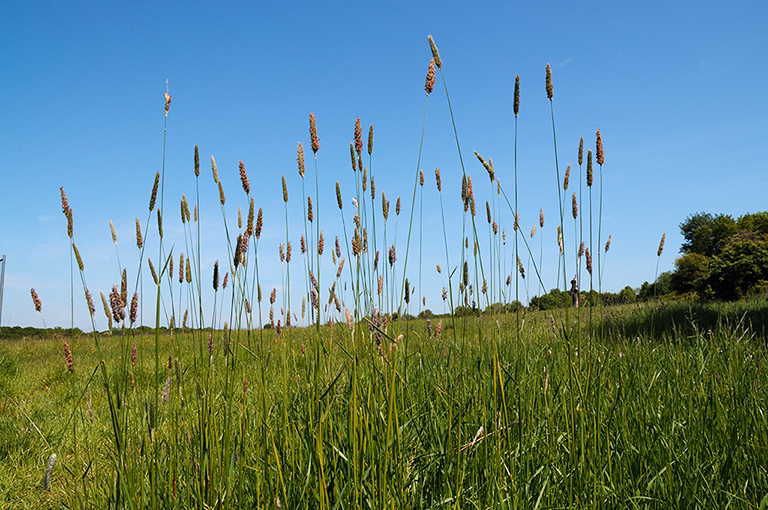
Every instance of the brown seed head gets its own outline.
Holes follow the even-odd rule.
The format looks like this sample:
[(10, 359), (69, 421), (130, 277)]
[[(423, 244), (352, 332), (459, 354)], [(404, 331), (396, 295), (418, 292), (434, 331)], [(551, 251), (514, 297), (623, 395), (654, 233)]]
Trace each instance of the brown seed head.
[(219, 264), (218, 260), (217, 260), (214, 265), (212, 283), (214, 291), (218, 291), (219, 283)]
[(357, 169), (357, 161), (354, 149), (354, 145), (351, 141), (350, 144), (350, 149), (351, 163), (353, 171), (354, 173)]
[(284, 174), (282, 177), (282, 185), (283, 199), (286, 204), (288, 201), (288, 190), (286, 180)]
[(585, 248), (585, 243), (582, 241), (580, 244), (577, 256), (579, 259), (583, 256)]
[(578, 164), (581, 166), (583, 162), (583, 137), (580, 137), (580, 140), (578, 152)]
[(372, 201), (375, 201), (376, 194), (375, 189), (375, 181), (373, 176), (371, 176), (370, 185), (371, 193), (371, 197)]
[(188, 284), (192, 282), (192, 277), (190, 260), (188, 258), (186, 262), (185, 276), (185, 280)]
[(169, 94), (168, 85), (168, 80), (166, 80), (166, 84), (167, 88), (166, 92), (164, 94), (165, 105), (164, 108), (165, 116), (167, 117), (170, 106), (171, 100), (171, 95)]
[(61, 200), (62, 204), (62, 211), (65, 216), (66, 216), (69, 209), (69, 205), (68, 202), (67, 197), (63, 188), (64, 187), (60, 187)]
[(435, 82), (435, 60), (436, 59), (432, 58), (429, 63), (427, 77), (426, 75), (425, 90), (428, 96), (433, 90)]
[(558, 225), (557, 228), (558, 244), (561, 256), (564, 252), (563, 241), (562, 230), (561, 225)]
[(398, 197), (396, 203), (396, 216), (399, 216), (401, 209), (401, 199), (402, 198)]
[(246, 236), (250, 237), (253, 233), (254, 225), (254, 216), (255, 212), (254, 211), (255, 207), (253, 198), (251, 198), (249, 206), (249, 210), (247, 220), (246, 233), (245, 231)]
[(305, 172), (305, 165), (304, 150), (302, 145), (299, 141), (297, 151), (297, 156), (298, 170), (301, 177), (304, 178)]
[(468, 262), (464, 260), (463, 269), (463, 283), (465, 287), (468, 285), (469, 279), (469, 275)]
[(222, 284), (222, 289), (226, 289), (228, 283), (229, 273), (230, 272), (226, 272), (223, 279)]
[(432, 36), (429, 34), (428, 39), (430, 46), (431, 51), (433, 56), (434, 62), (438, 69), (441, 69), (442, 65), (438, 50)]
[(242, 185), (244, 190), (247, 195), (250, 195), (250, 187), (246, 171), (244, 165), (243, 161), (239, 161), (239, 171)]
[(114, 244), (116, 245), (117, 243), (117, 239), (115, 229), (112, 220), (109, 220), (109, 222), (112, 238)]
[(361, 120), (359, 116), (355, 122), (354, 133), (355, 149), (358, 154), (362, 154), (363, 144), (362, 137)]
[(263, 219), (262, 208), (260, 208), (258, 213), (257, 216), (255, 231), (256, 238), (259, 240), (263, 225)]
[(179, 283), (183, 283), (184, 279), (185, 259), (184, 254), (180, 252), (179, 261), (179, 274), (178, 279)]
[(157, 212), (157, 216), (158, 228), (160, 238), (164, 237), (163, 236), (163, 223), (161, 211), (158, 208)]
[(138, 303), (138, 293), (134, 293), (131, 303), (130, 312), (129, 318), (132, 326), (136, 321), (137, 317)]
[(223, 189), (222, 183), (219, 181), (218, 180), (218, 185), (220, 201), (221, 205), (224, 205), (226, 200)]
[(148, 257), (148, 263), (154, 281), (156, 285), (159, 285), (159, 280), (155, 269), (153, 264), (151, 260), (152, 259)]
[(491, 182), (493, 182), (495, 178), (495, 173), (491, 165), (487, 162), (485, 160), (477, 151), (473, 151), (479, 161), (481, 162), (484, 167), (487, 171), (491, 180)]
[(657, 256), (660, 257), (663, 251), (665, 240), (666, 233), (664, 232), (660, 241), (659, 247), (657, 251)]
[(424, 184), (424, 174), (423, 170), (419, 170), (420, 174), (419, 181), (420, 186), (423, 186)]
[(341, 252), (339, 240), (337, 235), (335, 238), (335, 251), (337, 258), (341, 258)]
[(310, 222), (313, 222), (314, 217), (312, 203), (311, 196), (307, 197), (308, 206), (307, 213), (307, 217)]
[(531, 231), (530, 237), (533, 238), (536, 232), (537, 225), (535, 224), (534, 224)]
[(370, 125), (372, 126), (368, 128), (368, 154), (369, 156), (373, 154), (373, 124)]
[(317, 251), (318, 251), (318, 255), (322, 256), (323, 255), (324, 247), (324, 242), (323, 231), (321, 231), (320, 234), (318, 242), (318, 246)]
[(592, 257), (590, 252), (588, 248), (585, 249), (586, 262), (586, 266), (588, 273), (589, 271), (590, 277), (592, 274)]
[[(126, 269), (123, 269), (121, 280), (120, 294), (121, 300), (124, 306), (127, 305), (127, 273)], [(172, 268), (171, 271), (172, 274)]]
[(92, 317), (95, 312), (95, 309), (92, 298), (91, 294), (88, 289), (85, 289), (85, 295), (88, 306), (89, 312)]
[(438, 192), (441, 192), (441, 179), (440, 172), (439, 168), (436, 168), (435, 171), (436, 184), (437, 186)]
[(195, 176), (198, 177), (200, 172), (199, 167), (199, 154), (198, 145), (195, 145), (194, 156), (194, 168)]
[(588, 149), (587, 158), (587, 168), (586, 172), (587, 182), (588, 187), (591, 187), (593, 183), (593, 174), (592, 155), (592, 151)]
[(488, 223), (490, 224), (492, 221), (491, 211), (489, 202), (487, 200), (486, 202), (487, 220)]
[(550, 101), (553, 99), (553, 91), (552, 78), (551, 69), (549, 63), (546, 66), (546, 74), (545, 83), (547, 96)]
[(575, 220), (578, 216), (578, 206), (576, 197), (575, 193), (573, 193), (572, 198), (572, 215), (574, 219)]
[(604, 165), (604, 155), (603, 144), (600, 129), (598, 129), (596, 133), (596, 162), (600, 165)]
[(35, 309), (37, 312), (41, 312), (42, 304), (34, 288), (31, 288), (31, 295)]
[(514, 96), (513, 109), (515, 117), (517, 117), (519, 112), (520, 100), (520, 82), (519, 75), (516, 75), (515, 81)]
[(285, 261), (284, 245), (281, 241), (279, 244), (279, 255), (281, 263)]
[(605, 247), (605, 252), (608, 253), (606, 252), (610, 249), (611, 241), (611, 236), (610, 234), (606, 242)]
[(316, 119), (314, 113), (310, 113), (309, 119), (310, 125), (311, 149), (316, 154), (319, 149), (319, 141), (317, 131), (316, 123)]
[(143, 240), (141, 232), (140, 223), (138, 218), (135, 219), (136, 231), (136, 243), (138, 248), (141, 249), (143, 245)]
[(149, 212), (153, 211), (156, 203), (157, 193), (159, 185), (160, 177), (160, 173), (156, 171), (156, 174), (152, 190), (149, 206)]
[(78, 266), (78, 267), (81, 272), (84, 271), (84, 265), (81, 257), (79, 251), (74, 243), (72, 243), (72, 246)]
[(519, 272), (522, 278), (524, 279), (525, 277), (525, 273), (523, 265), (519, 256), (518, 255), (517, 260)]
[(568, 164), (567, 167), (565, 174), (563, 183), (563, 187), (564, 191), (567, 191), (569, 183), (570, 171), (570, 164)]
[(67, 219), (67, 227), (68, 235), (71, 239), (73, 236), (73, 213), (71, 208), (68, 208), (67, 211), (66, 215)]
[[(242, 227), (242, 212), (241, 207), (238, 207), (238, 229), (241, 229)], [(182, 216), (183, 218), (183, 215)]]
[(388, 259), (390, 266), (393, 266), (396, 260), (396, 252), (394, 244), (390, 246), (388, 254)]
[(367, 189), (367, 179), (368, 181), (367, 167), (363, 167), (362, 190), (363, 189), (364, 193)]
[(72, 373), (75, 371), (73, 356), (69, 345), (65, 340), (63, 343), (63, 349), (69, 372)]

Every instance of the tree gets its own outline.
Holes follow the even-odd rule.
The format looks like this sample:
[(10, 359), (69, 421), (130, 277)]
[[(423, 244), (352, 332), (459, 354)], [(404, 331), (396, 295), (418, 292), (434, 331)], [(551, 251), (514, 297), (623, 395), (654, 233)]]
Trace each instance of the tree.
[(768, 212), (757, 212), (759, 213), (747, 214), (740, 216), (736, 223), (738, 230), (761, 234), (764, 235), (768, 235)]
[(708, 279), (718, 298), (730, 300), (737, 299), (744, 296), (748, 291), (762, 280), (768, 280), (768, 243), (764, 242), (757, 243), (750, 241), (731, 243), (720, 254), (713, 257), (710, 263), (710, 275)]
[(685, 254), (696, 253), (710, 257), (719, 253), (728, 243), (729, 238), (737, 231), (736, 221), (729, 215), (719, 214), (715, 216), (708, 213), (698, 213), (688, 217), (680, 226), (681, 232), (685, 240), (681, 247), (681, 252)]
[(698, 253), (690, 253), (682, 256), (675, 261), (675, 270), (671, 278), (671, 284), (674, 290), (680, 293), (685, 293), (694, 291), (698, 292), (702, 290), (709, 275), (709, 257)]

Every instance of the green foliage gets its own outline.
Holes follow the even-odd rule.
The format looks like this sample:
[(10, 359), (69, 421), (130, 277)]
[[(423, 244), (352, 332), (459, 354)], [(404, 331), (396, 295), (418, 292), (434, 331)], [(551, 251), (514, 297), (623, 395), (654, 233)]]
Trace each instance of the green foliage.
[(708, 213), (698, 213), (688, 217), (679, 227), (685, 240), (681, 247), (681, 252), (686, 254), (695, 253), (701, 254), (709, 257), (719, 253), (727, 244), (729, 239), (737, 230), (736, 221), (729, 215), (719, 214), (715, 216)]
[(655, 282), (650, 285), (647, 281), (642, 284), (637, 294), (637, 299), (640, 301), (647, 301), (669, 294), (673, 289), (671, 272), (664, 272), (659, 274)]
[(635, 303), (637, 299), (637, 296), (634, 290), (630, 286), (626, 286), (625, 288), (620, 291), (618, 296), (619, 300), (622, 304), (628, 304)]
[(744, 296), (747, 292), (761, 280), (768, 280), (768, 242), (756, 243), (749, 241), (729, 244), (719, 255), (713, 257), (710, 264), (710, 282), (717, 296), (730, 300), (737, 299)]
[(736, 224), (738, 230), (751, 232), (768, 235), (768, 211), (749, 214), (742, 215), (737, 221)]
[(696, 292), (702, 291), (706, 285), (706, 281), (709, 276), (709, 265), (710, 259), (706, 256), (699, 253), (688, 253), (675, 260), (675, 270), (671, 277), (671, 284), (673, 289), (679, 293)]

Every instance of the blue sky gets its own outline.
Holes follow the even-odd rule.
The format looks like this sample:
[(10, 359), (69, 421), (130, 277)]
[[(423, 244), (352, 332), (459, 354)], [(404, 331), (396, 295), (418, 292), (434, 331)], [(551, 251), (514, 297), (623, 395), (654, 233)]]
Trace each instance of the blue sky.
[[(659, 237), (668, 233), (659, 271), (671, 270), (681, 242), (678, 224), (695, 211), (740, 215), (766, 209), (768, 114), (765, 22), (768, 8), (764, 2), (531, 2), (353, 3), (282, 2), (121, 4), (7, 2), (0, 6), (0, 74), (0, 149), (0, 254), (7, 255), (2, 325), (42, 326), (28, 292), (33, 286), (40, 296), (47, 326), (70, 325), (70, 250), (58, 192), (63, 185), (74, 212), (75, 240), (83, 256), (88, 287), (95, 296), (119, 283), (118, 254), (133, 289), (138, 263), (134, 225), (137, 216), (145, 226), (151, 184), (163, 158), (163, 95), (167, 78), (173, 100), (168, 118), (165, 189), (165, 247), (184, 252), (184, 236), (178, 216), (180, 195), (195, 196), (192, 151), (198, 143), (201, 156), (200, 200), (203, 275), (208, 275), (215, 260), (228, 260), (217, 188), (211, 177), (209, 158), (215, 156), (227, 197), (226, 213), (230, 228), (236, 227), (237, 206), (248, 208), (238, 177), (238, 160), (245, 162), (256, 203), (266, 213), (259, 260), (264, 290), (282, 286), (276, 245), (286, 237), (280, 177), (286, 175), (290, 191), (289, 236), (296, 247), (301, 230), (301, 186), (295, 163), (297, 141), (309, 147), (308, 114), (316, 113), (319, 133), (320, 221), (326, 236), (343, 234), (334, 198), (334, 182), (339, 180), (348, 204), (355, 186), (348, 153), (356, 117), (375, 128), (373, 168), (377, 189), (410, 204), (424, 114), (424, 78), (431, 55), (426, 36), (432, 33), (439, 48), (467, 172), (472, 175), (481, 212), (491, 193), (486, 174), (471, 151), (490, 157), (505, 189), (512, 190), (514, 164), (512, 97), (515, 74), (521, 75), (521, 105), (518, 129), (519, 207), (522, 231), (528, 233), (543, 206), (545, 214), (543, 276), (545, 287), (555, 287), (557, 197), (550, 108), (544, 89), (544, 65), (552, 66), (560, 170), (572, 163), (571, 193), (575, 188), (579, 136), (592, 148), (598, 127), (605, 143), (603, 237), (613, 236), (604, 271), (603, 290), (616, 291), (654, 278)], [(441, 283), (433, 264), (445, 262), (441, 219), (433, 175), (437, 166), (443, 175), (449, 241), (457, 259), (461, 233), (460, 168), (444, 89), (439, 77), (428, 103), (421, 166), (429, 177), (424, 189), (424, 292), (428, 308), (442, 312)], [(75, 279), (75, 326), (91, 330), (79, 279)], [(408, 225), (399, 222), (397, 244), (402, 253)], [(156, 232), (150, 229), (149, 256), (156, 258)], [(412, 254), (407, 270), (412, 282), (419, 277)], [(500, 213), (499, 222), (511, 232), (509, 210)], [(108, 220), (114, 221), (118, 238), (117, 252), (111, 238)], [(481, 242), (488, 239), (483, 213), (479, 213)], [(572, 222), (566, 221), (566, 246), (573, 245)], [(96, 327), (107, 327), (97, 299)], [(153, 301), (145, 301), (144, 322), (149, 323)], [(329, 276), (334, 269), (327, 255), (322, 265)], [(207, 317), (213, 292), (206, 284)]]

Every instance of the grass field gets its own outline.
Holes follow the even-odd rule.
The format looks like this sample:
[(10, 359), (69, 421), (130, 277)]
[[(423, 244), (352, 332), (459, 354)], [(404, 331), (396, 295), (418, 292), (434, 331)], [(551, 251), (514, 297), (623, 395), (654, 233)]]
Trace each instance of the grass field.
[[(211, 357), (206, 334), (178, 332), (160, 337), (161, 377), (155, 381), (155, 336), (114, 335), (101, 341), (109, 376), (111, 396), (102, 381), (93, 337), (69, 339), (76, 371), (69, 372), (60, 339), (6, 341), (1, 354), (0, 481), (5, 508), (159, 507), (166, 508), (539, 508), (592, 506), (642, 508), (757, 508), (768, 490), (768, 425), (766, 415), (765, 335), (747, 322), (766, 315), (766, 305), (631, 306), (606, 309), (612, 317), (603, 342), (588, 334), (586, 322), (571, 310), (569, 324), (553, 332), (548, 311), (522, 314), (520, 343), (515, 338), (516, 314), (457, 319), (455, 331), (446, 318), (441, 336), (428, 336), (426, 320), (388, 323), (379, 351), (368, 323), (327, 327), (286, 330), (279, 341), (274, 331), (229, 332), (231, 352), (225, 353), (226, 331), (213, 333)], [(621, 334), (644, 318), (647, 327), (654, 321), (670, 321), (667, 334), (651, 338), (642, 331)], [(46, 464), (52, 452), (59, 456), (49, 490), (42, 489)], [(133, 340), (138, 348), (135, 367), (130, 360)], [(721, 320), (705, 322), (714, 311)], [(582, 345), (575, 344), (582, 323)]]

